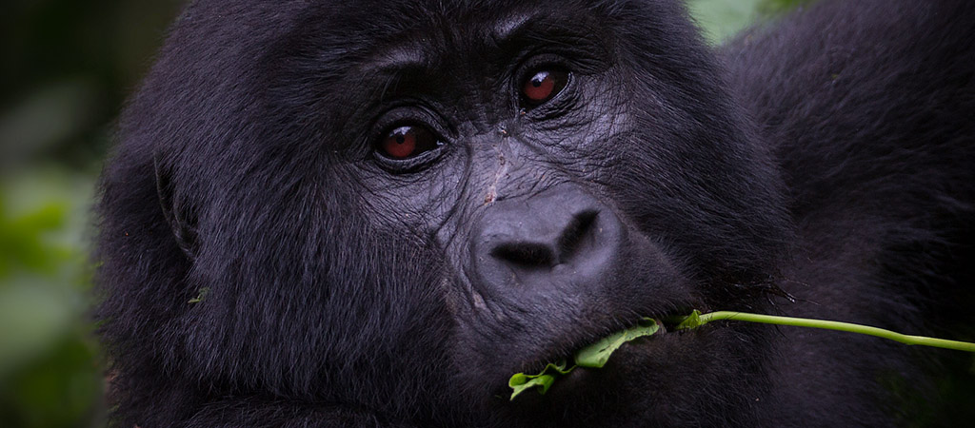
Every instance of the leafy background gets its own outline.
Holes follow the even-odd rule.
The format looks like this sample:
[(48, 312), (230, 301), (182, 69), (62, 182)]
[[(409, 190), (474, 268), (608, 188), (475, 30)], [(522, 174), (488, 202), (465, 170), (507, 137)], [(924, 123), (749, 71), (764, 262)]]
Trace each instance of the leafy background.
[[(183, 0), (4, 0), (0, 5), (0, 57), (5, 59), (0, 71), (0, 426), (101, 426), (105, 424), (103, 356), (93, 335), (91, 277), (96, 261), (89, 260), (88, 253), (94, 228), (91, 213), (95, 182), (111, 140), (113, 124), (128, 93), (132, 92), (149, 66), (168, 25), (182, 6)], [(746, 26), (791, 9), (804, 0), (686, 0), (692, 13), (710, 43), (720, 43)]]

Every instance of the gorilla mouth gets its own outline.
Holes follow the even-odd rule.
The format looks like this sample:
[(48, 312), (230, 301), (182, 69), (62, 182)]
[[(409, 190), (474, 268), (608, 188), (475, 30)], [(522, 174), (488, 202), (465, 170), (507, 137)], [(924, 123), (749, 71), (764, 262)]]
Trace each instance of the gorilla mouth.
[(669, 332), (679, 330), (685, 321), (697, 314), (690, 310), (676, 313), (680, 315), (664, 317), (660, 319), (646, 317), (642, 318), (629, 328), (613, 332), (596, 340), (585, 343), (569, 356), (565, 356), (555, 360), (546, 361), (544, 368), (539, 373), (528, 375), (521, 372), (513, 375), (509, 380), (508, 385), (512, 390), (510, 402), (522, 393), (535, 388), (540, 395), (545, 394), (555, 382), (578, 367), (596, 369), (603, 368), (615, 351), (633, 341), (654, 336), (662, 336)]

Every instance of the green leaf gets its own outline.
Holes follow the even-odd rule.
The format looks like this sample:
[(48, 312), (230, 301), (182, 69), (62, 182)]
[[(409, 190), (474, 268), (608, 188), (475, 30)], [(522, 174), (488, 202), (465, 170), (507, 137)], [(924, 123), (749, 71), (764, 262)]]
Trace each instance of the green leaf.
[(698, 310), (694, 310), (690, 315), (686, 317), (677, 325), (676, 330), (693, 329), (707, 323), (700, 318), (701, 314)]
[(574, 360), (577, 366), (592, 368), (601, 368), (606, 364), (612, 353), (625, 343), (629, 342), (641, 337), (653, 335), (659, 330), (659, 325), (655, 320), (648, 318), (644, 318), (637, 326), (621, 331), (617, 332), (606, 337), (597, 342), (578, 351), (574, 355)]
[(625, 343), (643, 337), (655, 334), (660, 328), (659, 323), (653, 319), (644, 318), (634, 327), (614, 333), (589, 346), (585, 347), (574, 354), (574, 365), (567, 367), (566, 359), (555, 363), (549, 363), (540, 373), (533, 375), (527, 375), (523, 373), (514, 374), (509, 381), (509, 387), (514, 390), (509, 400), (514, 400), (516, 396), (533, 387), (541, 394), (545, 394), (559, 376), (567, 374), (578, 366), (592, 368), (602, 368), (613, 352)]
[(558, 376), (567, 374), (576, 367), (575, 365), (568, 368), (566, 360), (562, 360), (556, 363), (548, 363), (544, 369), (539, 373), (534, 375), (527, 375), (523, 373), (514, 374), (509, 381), (509, 387), (514, 390), (509, 399), (512, 400), (521, 393), (535, 386), (540, 394), (545, 394)]
[[(509, 386), (514, 390), (509, 400), (513, 399), (524, 391), (533, 387), (537, 387), (537, 389), (540, 394), (544, 394), (549, 388), (555, 380), (555, 379), (552, 375), (544, 374), (530, 376), (520, 373), (513, 376), (510, 380)], [(517, 376), (522, 376), (517, 380)]]
[(198, 296), (189, 300), (188, 303), (191, 304), (195, 304), (200, 302), (204, 300), (209, 293), (211, 288), (205, 287), (198, 289)]

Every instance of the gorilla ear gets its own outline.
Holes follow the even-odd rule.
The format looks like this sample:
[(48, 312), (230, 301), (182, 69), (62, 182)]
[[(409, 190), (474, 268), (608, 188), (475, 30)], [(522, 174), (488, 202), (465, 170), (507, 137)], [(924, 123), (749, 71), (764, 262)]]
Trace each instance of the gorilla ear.
[(190, 203), (185, 200), (185, 196), (176, 191), (172, 181), (172, 171), (164, 167), (158, 154), (154, 154), (153, 158), (158, 196), (159, 202), (164, 216), (173, 233), (174, 238), (178, 246), (188, 257), (191, 261), (196, 258), (199, 245), (197, 222), (197, 213)]

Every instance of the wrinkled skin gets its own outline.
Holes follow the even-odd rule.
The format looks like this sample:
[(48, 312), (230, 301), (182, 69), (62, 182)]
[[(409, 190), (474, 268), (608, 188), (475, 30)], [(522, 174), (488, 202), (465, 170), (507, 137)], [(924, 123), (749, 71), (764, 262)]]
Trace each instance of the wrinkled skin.
[[(973, 7), (963, 2), (828, 2), (769, 28), (756, 29), (714, 53), (702, 43), (681, 4), (671, 1), (197, 1), (178, 19), (153, 69), (119, 121), (118, 145), (103, 174), (98, 245), (101, 335), (110, 348), (115, 424), (124, 426), (549, 425), (661, 425), (680, 426), (966, 424), (973, 412), (968, 386), (973, 356), (836, 333), (728, 322), (626, 345), (600, 370), (577, 369), (543, 396), (529, 392), (510, 403), (506, 381), (514, 372), (533, 371), (645, 316), (658, 318), (698, 310), (735, 310), (833, 319), (973, 341), (973, 261), (974, 129)], [(539, 71), (559, 77), (552, 93), (526, 86)]]

